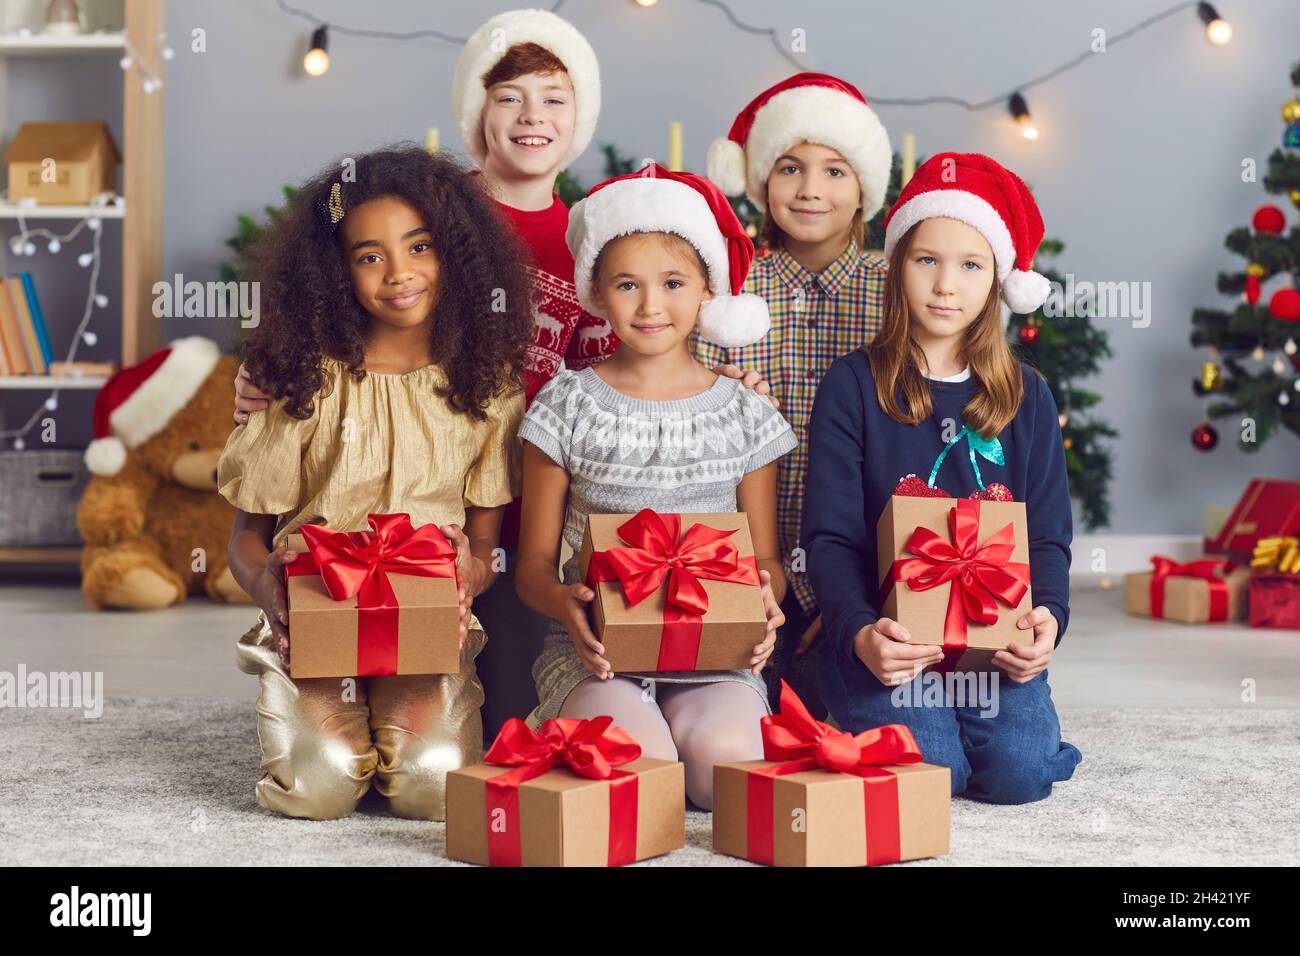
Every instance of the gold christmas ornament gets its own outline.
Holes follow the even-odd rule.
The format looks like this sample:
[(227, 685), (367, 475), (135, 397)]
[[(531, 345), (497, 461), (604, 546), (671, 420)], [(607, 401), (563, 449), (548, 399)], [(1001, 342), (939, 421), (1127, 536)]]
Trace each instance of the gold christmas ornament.
[(1063, 447), (1066, 449), (1070, 449), (1073, 444), (1072, 440), (1069, 436), (1065, 436), (1063, 440)]
[(1213, 391), (1222, 388), (1222, 381), (1220, 369), (1217, 363), (1210, 361), (1203, 363), (1201, 375), (1201, 384), (1204, 391)]
[(1283, 104), (1281, 114), (1283, 122), (1289, 124), (1300, 118), (1300, 99), (1291, 99)]
[(1261, 264), (1252, 262), (1247, 265), (1246, 270), (1247, 274), (1259, 278), (1264, 278), (1267, 274), (1267, 269)]
[(1293, 204), (1298, 208), (1300, 208), (1300, 189), (1290, 190), (1289, 197)]

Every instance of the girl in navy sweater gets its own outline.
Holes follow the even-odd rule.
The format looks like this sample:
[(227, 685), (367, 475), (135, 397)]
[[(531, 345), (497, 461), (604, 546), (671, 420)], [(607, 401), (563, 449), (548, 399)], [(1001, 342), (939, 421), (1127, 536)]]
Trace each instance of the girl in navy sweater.
[[(941, 153), (918, 169), (886, 217), (885, 254), (889, 261), (881, 330), (868, 346), (840, 358), (830, 368), (818, 389), (811, 420), (808, 476), (801, 540), (827, 637), (818, 660), (822, 696), (838, 725), (852, 733), (892, 722), (908, 725), (929, 762), (951, 767), (953, 793), (994, 803), (1017, 804), (1047, 798), (1054, 782), (1070, 779), (1082, 753), (1063, 740), (1047, 681), (1047, 667), (1066, 629), (1072, 519), (1058, 411), (1042, 376), (1013, 357), (1003, 332), (999, 294), (1016, 313), (1030, 314), (1044, 302), (1051, 287), (1044, 277), (1029, 270), (1044, 231), (1040, 214), (1024, 182), (993, 160), (978, 154)], [(943, 656), (941, 646), (913, 644), (903, 624), (880, 616), (875, 527), (901, 477), (911, 473), (959, 498), (1000, 483), (1026, 504), (1033, 607), (1017, 624), (1033, 631), (1033, 644), (1011, 645), (995, 654), (991, 699), (964, 702), (949, 695), (907, 693), (907, 684)]]

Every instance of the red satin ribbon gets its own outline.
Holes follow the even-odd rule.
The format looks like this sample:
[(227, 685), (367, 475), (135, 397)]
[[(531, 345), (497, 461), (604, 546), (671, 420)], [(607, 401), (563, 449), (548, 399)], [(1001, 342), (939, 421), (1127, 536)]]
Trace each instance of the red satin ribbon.
[(358, 653), (357, 676), (391, 676), (397, 674), (399, 604), (388, 577), (389, 573), (456, 579), (456, 550), (434, 523), (412, 528), (409, 514), (368, 514), (372, 531), (340, 532), (309, 523), (299, 527), (310, 550), (284, 566), (288, 575), (319, 574), (330, 597), (337, 602), (358, 597)]
[(1014, 525), (1010, 522), (989, 537), (983, 546), (978, 545), (980, 501), (976, 499), (957, 499), (949, 514), (952, 543), (929, 528), (916, 527), (905, 547), (917, 557), (894, 560), (885, 581), (881, 595), (882, 602), (897, 581), (905, 581), (913, 591), (922, 591), (951, 582), (943, 632), (944, 661), (935, 670), (951, 668), (967, 647), (967, 618), (984, 625), (996, 624), (998, 616), (997, 601), (1014, 609), (1023, 598), (1030, 584), (1029, 563), (1009, 561), (1015, 546)]
[[(555, 718), (543, 721), (539, 733), (532, 731), (523, 721), (513, 717), (507, 720), (483, 760), (487, 763), (517, 768), (486, 780), (486, 808), (489, 860), (491, 866), (521, 866), (522, 862), (519, 805), (519, 786), (561, 764), (583, 777), (610, 781), (608, 866), (619, 866), (634, 862), (636, 852), (638, 799), (637, 774), (614, 768), (641, 757), (641, 746), (621, 728), (611, 726), (613, 717), (603, 716), (591, 719)], [(499, 824), (504, 813), (504, 827)]]
[(867, 866), (891, 863), (901, 860), (897, 775), (879, 766), (922, 762), (923, 756), (910, 730), (903, 724), (890, 724), (873, 728), (854, 736), (813, 718), (795, 692), (782, 680), (779, 715), (765, 716), (761, 721), (765, 760), (786, 762), (747, 773), (747, 858), (766, 865), (773, 865), (775, 836), (774, 787), (775, 777), (821, 768), (834, 772), (853, 774), (863, 778)]
[(1149, 587), (1151, 614), (1152, 618), (1164, 618), (1165, 580), (1170, 577), (1195, 577), (1207, 581), (1209, 596), (1209, 622), (1226, 620), (1228, 611), (1228, 591), (1226, 582), (1215, 573), (1220, 569), (1227, 575), (1236, 567), (1234, 563), (1225, 559), (1203, 558), (1181, 564), (1165, 556), (1155, 555), (1150, 559), (1154, 568)]
[(680, 536), (680, 515), (643, 509), (617, 529), (619, 538), (629, 545), (592, 553), (586, 577), (587, 586), (618, 579), (631, 606), (657, 592), (667, 577), (668, 586), (657, 671), (696, 670), (704, 614), (708, 611), (709, 599), (699, 578), (759, 586), (760, 580), (754, 556), (741, 557), (735, 544), (726, 539), (735, 533), (696, 523)]

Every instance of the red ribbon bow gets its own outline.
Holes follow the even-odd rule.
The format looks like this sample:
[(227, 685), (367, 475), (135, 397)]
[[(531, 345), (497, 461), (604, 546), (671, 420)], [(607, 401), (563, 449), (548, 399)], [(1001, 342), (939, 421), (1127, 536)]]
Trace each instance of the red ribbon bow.
[(1207, 582), (1209, 594), (1209, 621), (1226, 621), (1228, 610), (1228, 596), (1227, 583), (1215, 572), (1222, 570), (1225, 575), (1235, 569), (1234, 563), (1225, 559), (1203, 558), (1184, 563), (1179, 563), (1165, 556), (1155, 555), (1151, 558), (1153, 572), (1149, 587), (1151, 614), (1152, 618), (1164, 618), (1165, 582), (1167, 578), (1176, 576), (1200, 578)]
[(696, 522), (681, 536), (679, 515), (643, 509), (618, 528), (618, 537), (630, 547), (616, 547), (592, 554), (586, 578), (587, 586), (618, 579), (630, 605), (634, 606), (658, 591), (667, 577), (668, 583), (662, 638), (657, 670), (695, 670), (702, 628), (702, 619), (709, 607), (708, 597), (700, 578), (758, 586), (760, 581), (754, 556), (741, 557), (735, 544), (727, 539), (736, 531), (723, 531)]
[(319, 574), (330, 597), (337, 602), (357, 597), (358, 617), (358, 676), (391, 676), (397, 674), (399, 605), (388, 576), (392, 573), (456, 579), (456, 550), (434, 523), (413, 529), (409, 513), (367, 515), (372, 531), (341, 532), (310, 523), (299, 528), (310, 550), (285, 566), (289, 575)]
[(910, 730), (903, 724), (888, 724), (851, 735), (813, 718), (795, 692), (782, 680), (779, 715), (766, 716), (760, 720), (765, 760), (785, 762), (748, 772), (747, 857), (770, 866), (774, 859), (774, 778), (817, 768), (863, 777), (868, 865), (896, 862), (901, 858), (897, 776), (882, 766), (922, 762), (923, 755)]
[(978, 545), (980, 500), (958, 499), (949, 514), (952, 543), (924, 525), (914, 530), (905, 548), (918, 557), (895, 560), (886, 579), (882, 600), (896, 581), (905, 581), (913, 591), (927, 590), (951, 581), (944, 626), (943, 645), (947, 652), (943, 666), (950, 666), (967, 646), (967, 618), (984, 625), (996, 624), (998, 616), (997, 601), (1013, 609), (1023, 598), (1030, 584), (1029, 563), (1009, 561), (1015, 546), (1013, 523), (1008, 523), (988, 538), (983, 546)]
[(507, 720), (485, 756), (484, 762), (516, 768), (486, 781), (486, 810), (490, 866), (520, 866), (522, 857), (519, 809), (519, 786), (562, 764), (582, 777), (610, 781), (610, 803), (608, 865), (617, 866), (635, 861), (637, 826), (637, 774), (615, 768), (641, 757), (641, 746), (621, 728), (611, 726), (613, 717), (602, 716), (591, 719), (555, 718), (544, 721), (538, 734), (517, 718)]

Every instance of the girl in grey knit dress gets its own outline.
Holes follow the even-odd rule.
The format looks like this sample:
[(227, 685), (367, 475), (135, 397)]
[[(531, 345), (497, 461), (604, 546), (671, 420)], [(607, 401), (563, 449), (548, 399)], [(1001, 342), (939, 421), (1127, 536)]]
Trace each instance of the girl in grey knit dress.
[[(589, 718), (606, 714), (638, 740), (645, 755), (684, 762), (687, 796), (700, 807), (711, 808), (714, 764), (762, 758), (759, 718), (768, 713), (765, 685), (759, 675), (772, 649), (785, 587), (776, 534), (776, 461), (796, 446), (792, 429), (768, 401), (732, 379), (717, 376), (693, 358), (688, 341), (698, 319), (703, 337), (738, 345), (758, 340), (770, 324), (761, 298), (735, 294), (745, 277), (753, 248), (725, 200), (706, 179), (653, 166), (598, 186), (572, 209), (567, 239), (575, 257), (575, 279), (584, 308), (609, 320), (621, 344), (615, 354), (596, 367), (561, 371), (536, 396), (519, 432), (524, 443), (524, 495), (516, 585), (523, 601), (555, 622), (533, 669), (540, 703), (529, 723), (558, 716)], [(768, 619), (767, 636), (753, 651), (750, 670), (613, 674), (587, 617), (594, 592), (581, 581), (575, 555), (557, 578), (561, 536), (577, 554), (589, 513), (634, 513), (644, 508), (673, 513), (745, 511), (748, 516)]]

